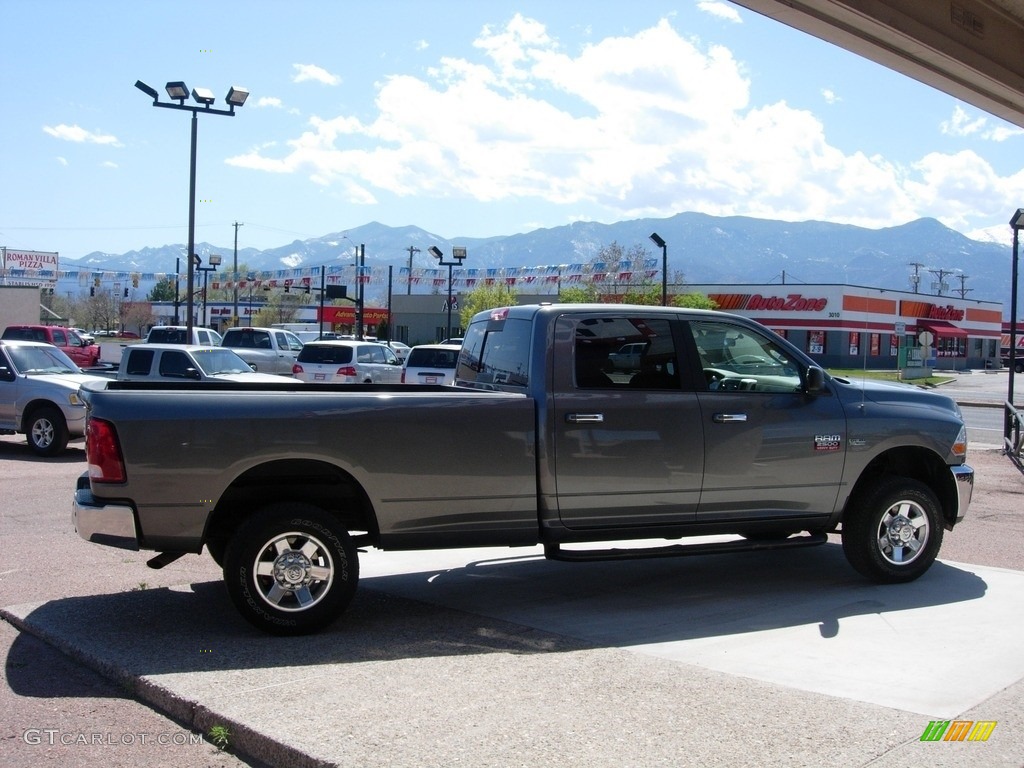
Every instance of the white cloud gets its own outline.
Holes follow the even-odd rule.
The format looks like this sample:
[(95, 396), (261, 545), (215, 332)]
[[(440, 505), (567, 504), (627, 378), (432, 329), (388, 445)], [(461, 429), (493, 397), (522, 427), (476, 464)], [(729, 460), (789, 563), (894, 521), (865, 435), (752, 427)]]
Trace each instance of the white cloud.
[(831, 89), (826, 88), (821, 90), (821, 94), (824, 100), (828, 104), (834, 104), (840, 102), (841, 98)]
[(56, 156), (56, 161), (62, 166), (67, 167), (69, 164), (68, 160), (64, 157), (60, 156)]
[(719, 2), (712, 0), (702, 0), (696, 4), (700, 10), (725, 20), (737, 23), (742, 23), (742, 19), (737, 9), (733, 5), (723, 2)]
[(77, 125), (60, 124), (56, 126), (43, 126), (43, 131), (57, 139), (79, 143), (90, 143), (118, 147), (124, 146), (115, 136), (107, 134), (99, 134), (88, 131)]
[[(382, 191), (398, 197), (469, 199), (477, 201), (540, 201), (561, 206), (578, 218), (618, 219), (696, 211), (717, 215), (748, 215), (787, 220), (826, 220), (875, 227), (899, 224), (928, 214), (960, 229), (994, 199), (1024, 199), (1024, 174), (1002, 179), (977, 154), (928, 155), (908, 168), (861, 152), (848, 154), (829, 144), (823, 122), (812, 113), (782, 103), (750, 105), (750, 83), (743, 65), (725, 47), (703, 44), (681, 36), (667, 20), (629, 35), (605, 38), (570, 53), (538, 21), (517, 15), (500, 28), (484, 27), (474, 44), (479, 58), (442, 58), (425, 75), (395, 74), (379, 82), (374, 115), (368, 122), (347, 115), (311, 118), (304, 133), (277, 146), (256, 148), (227, 162), (271, 173), (304, 174), (316, 185), (329, 187), (352, 203), (374, 204)], [(964, 136), (984, 128), (957, 112), (948, 127)]]
[(259, 108), (283, 108), (283, 104), (281, 99), (276, 97), (261, 97), (256, 101), (255, 106)]
[(952, 117), (948, 120), (940, 123), (940, 130), (944, 134), (961, 138), (975, 136), (989, 141), (1000, 142), (1024, 134), (1024, 130), (1013, 126), (1001, 125), (991, 125), (988, 117), (984, 116), (971, 117), (961, 106), (955, 105)]
[(331, 73), (324, 69), (318, 66), (310, 64), (293, 64), (293, 68), (297, 71), (293, 77), (293, 82), (298, 83), (308, 81), (313, 81), (322, 83), (328, 85), (339, 85), (341, 82), (341, 77)]

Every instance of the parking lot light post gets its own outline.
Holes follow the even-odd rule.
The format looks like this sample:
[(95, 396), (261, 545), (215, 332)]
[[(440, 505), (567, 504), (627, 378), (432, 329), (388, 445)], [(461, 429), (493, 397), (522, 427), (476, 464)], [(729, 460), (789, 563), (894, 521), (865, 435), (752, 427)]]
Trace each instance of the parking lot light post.
[(462, 266), (463, 261), (467, 255), (467, 249), (464, 247), (452, 247), (452, 257), (455, 261), (445, 261), (443, 252), (435, 246), (431, 246), (427, 251), (438, 260), (439, 266), (448, 266), (447, 307), (447, 325), (446, 340), (451, 339), (452, 327), (452, 305), (453, 267), (458, 266)]
[[(1024, 209), (1018, 208), (1009, 222), (1013, 232), (1013, 238), (1011, 272), (1010, 331), (1010, 341), (1007, 404), (1014, 406), (1015, 371), (1017, 362), (1016, 354), (1017, 338), (1016, 330), (1017, 318), (1018, 283), (1019, 232), (1024, 226)], [(1011, 412), (1007, 408), (1004, 423), (1004, 445), (1010, 445), (1012, 426)]]
[(169, 81), (165, 87), (168, 96), (174, 103), (160, 101), (158, 91), (140, 80), (134, 86), (153, 99), (153, 106), (191, 112), (190, 169), (188, 236), (186, 259), (187, 263), (187, 289), (186, 293), (187, 309), (186, 325), (189, 337), (193, 328), (194, 292), (195, 206), (197, 132), (197, 117), (198, 113), (234, 116), (236, 107), (243, 106), (250, 93), (247, 89), (233, 86), (224, 98), (230, 109), (216, 109), (211, 106), (216, 100), (211, 90), (203, 88), (192, 88), (191, 97), (199, 106), (186, 105), (185, 100), (189, 98), (189, 90), (183, 81)]
[(667, 306), (667, 243), (655, 232), (650, 235), (650, 239), (659, 247), (662, 249), (662, 300), (661, 302), (662, 306)]
[[(203, 273), (203, 286), (202, 290), (203, 312), (202, 325), (207, 327), (207, 309), (208, 305), (207, 294), (207, 287), (208, 273), (215, 271), (222, 262), (221, 256), (212, 253), (209, 258), (209, 262), (210, 266), (204, 267), (201, 266), (202, 260), (200, 256), (195, 256), (195, 269)], [(188, 338), (191, 338), (191, 327), (188, 333)]]

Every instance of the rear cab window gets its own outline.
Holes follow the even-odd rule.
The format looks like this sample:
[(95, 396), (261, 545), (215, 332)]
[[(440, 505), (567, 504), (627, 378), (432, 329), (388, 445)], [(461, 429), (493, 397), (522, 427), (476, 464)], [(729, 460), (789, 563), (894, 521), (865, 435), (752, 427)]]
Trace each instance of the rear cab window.
[(495, 311), (489, 321), (471, 323), (463, 342), (456, 373), (456, 384), (492, 388), (512, 388), (516, 390), (527, 388), (529, 381), (529, 368), (533, 322), (526, 318), (508, 318), (506, 313)]

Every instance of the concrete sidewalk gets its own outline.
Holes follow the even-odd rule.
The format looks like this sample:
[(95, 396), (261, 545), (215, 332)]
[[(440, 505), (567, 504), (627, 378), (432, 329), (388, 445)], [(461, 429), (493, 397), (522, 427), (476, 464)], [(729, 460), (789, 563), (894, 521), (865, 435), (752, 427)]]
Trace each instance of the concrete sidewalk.
[[(570, 564), (544, 561), (536, 548), (363, 554), (361, 588), (350, 611), (332, 629), (312, 637), (284, 639), (261, 635), (238, 618), (219, 581), (205, 580), (165, 588), (72, 597), (7, 607), (2, 612), (11, 622), (106, 675), (173, 717), (205, 733), (212, 725), (228, 725), (237, 751), (276, 766), (406, 766), (688, 766), (1021, 766), (1024, 762), (1024, 657), (1018, 652), (1024, 631), (1024, 563), (1019, 516), (1024, 479), (997, 451), (974, 451), (979, 484), (968, 520), (947, 535), (942, 562), (913, 584), (883, 587), (867, 584), (847, 566), (837, 543), (804, 550), (627, 562)], [(932, 720), (996, 721), (987, 742), (922, 742), (921, 737)]]

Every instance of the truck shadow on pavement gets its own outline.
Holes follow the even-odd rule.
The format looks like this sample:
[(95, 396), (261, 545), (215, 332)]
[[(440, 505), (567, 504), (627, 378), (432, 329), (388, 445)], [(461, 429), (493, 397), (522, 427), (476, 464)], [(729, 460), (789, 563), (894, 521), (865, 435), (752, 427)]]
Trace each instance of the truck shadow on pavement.
[[(722, 638), (766, 630), (814, 625), (823, 641), (842, 636), (844, 619), (952, 605), (985, 597), (986, 580), (964, 568), (937, 562), (925, 576), (911, 584), (880, 586), (865, 582), (848, 568), (838, 545), (829, 544), (800, 552), (760, 552), (741, 555), (598, 563), (560, 563), (536, 557), (499, 557), (435, 571), (364, 577), (352, 605), (336, 624), (316, 635), (290, 638), (270, 637), (250, 627), (237, 615), (219, 580), (175, 587), (60, 599), (37, 605), (11, 606), (0, 611), (10, 622), (130, 688), (137, 677), (210, 672), (359, 663), (478, 654), (538, 654)], [(7, 667), (8, 683), (15, 692), (29, 697), (54, 695), (28, 669)], [(30, 640), (17, 639), (8, 657), (23, 657), (18, 646)]]

